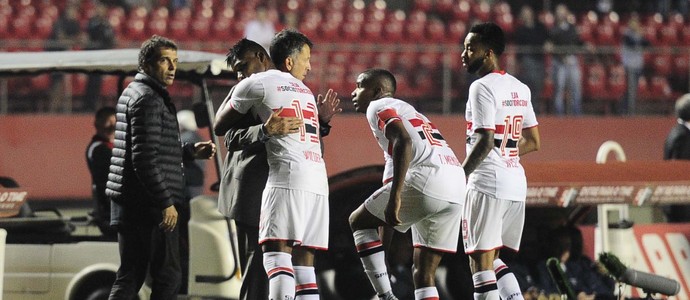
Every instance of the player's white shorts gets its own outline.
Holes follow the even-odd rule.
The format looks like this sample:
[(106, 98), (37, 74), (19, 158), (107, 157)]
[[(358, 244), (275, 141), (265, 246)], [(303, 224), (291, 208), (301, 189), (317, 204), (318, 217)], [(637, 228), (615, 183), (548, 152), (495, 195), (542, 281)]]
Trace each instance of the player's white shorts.
[[(422, 246), (444, 252), (456, 253), (460, 230), (460, 224), (462, 209), (462, 205), (441, 200), (428, 196), (408, 185), (404, 185), (401, 198), (401, 205), (399, 213), (401, 224), (393, 228), (403, 233), (412, 228), (413, 247)], [(364, 203), (366, 209), (372, 214), (385, 222), (385, 216), (384, 212), (388, 202), (392, 183), (388, 183), (371, 195)]]
[(467, 189), (466, 198), (462, 219), (462, 225), (463, 243), (465, 251), (467, 254), (477, 251), (486, 251), (506, 247), (518, 252), (524, 225), (525, 213), (525, 201), (520, 201), (502, 200), (478, 191), (475, 189)]
[(291, 241), (296, 245), (322, 250), (327, 250), (328, 246), (329, 222), (329, 209), (328, 196), (313, 193), (301, 190), (295, 190), (283, 188), (268, 187), (263, 191), (259, 227), (259, 244), (268, 241), (276, 240)]

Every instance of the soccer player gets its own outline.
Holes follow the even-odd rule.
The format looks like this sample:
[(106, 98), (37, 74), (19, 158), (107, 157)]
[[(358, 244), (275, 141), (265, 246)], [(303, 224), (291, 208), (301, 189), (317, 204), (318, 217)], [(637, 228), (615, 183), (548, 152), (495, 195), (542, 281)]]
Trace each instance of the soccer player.
[(413, 279), (415, 286), (415, 300), (440, 299), (435, 286), (435, 271), (444, 253), (455, 253), (458, 244), (462, 206), (462, 198), (465, 192), (465, 178), (461, 164), (436, 127), (423, 115), (419, 113), (409, 104), (393, 97), (396, 90), (396, 80), (390, 72), (382, 69), (370, 69), (359, 75), (356, 82), (356, 88), (352, 93), (354, 105), (357, 112), (365, 113), (374, 136), (384, 152), (385, 166), (383, 182), (384, 186), (375, 192), (359, 207), (352, 213), (349, 219), (357, 249), (367, 275), (380, 299), (398, 299), (393, 295), (385, 263), (384, 248), (377, 232), (378, 226), (389, 225), (402, 233), (412, 228), (414, 252), (413, 259)]
[[(283, 135), (266, 136), (266, 147), (269, 172), (262, 198), (259, 226), (259, 239), (263, 252), (263, 263), (269, 279), (269, 300), (304, 300), (319, 299), (313, 263), (315, 250), (326, 250), (328, 245), (328, 227), (329, 223), (327, 174), (321, 151), (317, 103), (311, 91), (302, 81), (310, 70), (310, 52), (313, 44), (306, 36), (294, 30), (283, 30), (274, 37), (270, 49), (271, 59), (276, 68), (255, 74), (239, 82), (230, 96), (227, 124), (232, 127), (247, 113), (257, 114), (264, 123), (276, 111), (282, 117), (297, 117), (301, 119), (297, 132)], [(336, 93), (327, 93), (326, 98), (336, 97)]]
[(470, 265), (473, 273), (474, 299), (499, 299), (510, 300), (523, 299), (516, 278), (499, 258), (499, 250), (504, 247), (518, 251), (524, 223), (525, 203), (527, 186), (524, 170), (520, 163), (520, 156), (539, 149), (540, 145), (538, 125), (531, 101), (531, 89), (501, 69), (498, 59), (505, 49), (505, 39), (502, 29), (493, 23), (483, 23), (472, 26), (464, 41), (464, 50), (462, 54), (462, 61), (468, 72), (480, 77), (470, 85), (466, 110), (467, 132), (467, 155), (462, 165), (468, 177), (466, 200), (462, 219), (463, 243), (466, 251), (471, 257)]

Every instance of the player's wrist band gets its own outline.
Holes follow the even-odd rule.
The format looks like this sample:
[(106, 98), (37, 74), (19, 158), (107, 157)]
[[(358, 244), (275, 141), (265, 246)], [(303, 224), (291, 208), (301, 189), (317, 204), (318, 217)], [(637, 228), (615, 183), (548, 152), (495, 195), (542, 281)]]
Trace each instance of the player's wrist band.
[(330, 132), (331, 126), (327, 123), (320, 120), (319, 121), (320, 129), (320, 133), (321, 137), (323, 137), (327, 136)]

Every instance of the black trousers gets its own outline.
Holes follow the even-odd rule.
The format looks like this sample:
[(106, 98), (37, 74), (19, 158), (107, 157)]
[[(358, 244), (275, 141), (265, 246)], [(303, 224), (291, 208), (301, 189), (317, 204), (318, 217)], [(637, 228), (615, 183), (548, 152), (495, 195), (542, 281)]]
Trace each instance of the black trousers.
[(172, 232), (165, 232), (156, 225), (141, 225), (136, 227), (124, 226), (118, 227), (118, 238), (121, 263), (116, 275), (116, 279), (111, 290), (109, 300), (134, 299), (145, 280), (148, 270), (152, 280), (151, 285), (152, 292), (150, 300), (167, 300), (176, 299), (180, 285), (181, 273), (179, 247), (179, 234), (177, 226)]
[(236, 222), (240, 261), (243, 277), (240, 293), (240, 300), (266, 300), (268, 297), (268, 279), (263, 264), (263, 253), (258, 243), (258, 228), (255, 226), (248, 226)]

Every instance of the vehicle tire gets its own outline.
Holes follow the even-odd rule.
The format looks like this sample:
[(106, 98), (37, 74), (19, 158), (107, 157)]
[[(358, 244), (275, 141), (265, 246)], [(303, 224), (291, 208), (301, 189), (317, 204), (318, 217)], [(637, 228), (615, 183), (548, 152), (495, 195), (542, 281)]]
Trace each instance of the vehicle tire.
[(109, 296), (111, 288), (104, 286), (96, 289), (90, 292), (85, 299), (88, 300), (107, 300)]

